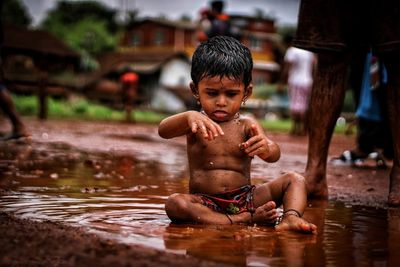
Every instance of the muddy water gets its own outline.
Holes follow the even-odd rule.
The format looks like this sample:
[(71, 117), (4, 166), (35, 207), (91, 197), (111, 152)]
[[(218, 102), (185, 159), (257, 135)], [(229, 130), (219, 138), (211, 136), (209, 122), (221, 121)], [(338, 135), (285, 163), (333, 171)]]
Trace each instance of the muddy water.
[[(347, 205), (337, 202), (311, 202), (306, 212), (305, 217), (319, 226), (319, 235), (313, 236), (291, 233), (277, 233), (271, 228), (266, 227), (234, 225), (221, 226), (175, 225), (171, 224), (164, 211), (164, 203), (168, 195), (177, 192), (186, 192), (188, 188), (188, 175), (185, 154), (182, 147), (160, 152), (138, 154), (121, 151), (111, 151), (100, 153), (81, 151), (69, 145), (61, 143), (37, 143), (29, 145), (14, 143), (2, 143), (0, 153), (0, 209), (13, 213), (19, 216), (39, 220), (59, 221), (72, 225), (85, 227), (90, 231), (126, 243), (140, 244), (177, 253), (188, 254), (213, 261), (230, 263), (241, 266), (400, 266), (400, 211)], [(259, 175), (263, 174), (263, 168), (256, 163), (253, 172)], [(256, 183), (262, 182), (259, 178)]]

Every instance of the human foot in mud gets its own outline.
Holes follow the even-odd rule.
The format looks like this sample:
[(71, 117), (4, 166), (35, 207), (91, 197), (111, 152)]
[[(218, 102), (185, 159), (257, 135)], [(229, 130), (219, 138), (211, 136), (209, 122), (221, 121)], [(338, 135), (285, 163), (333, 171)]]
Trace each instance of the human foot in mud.
[(394, 162), (390, 175), (390, 187), (388, 199), (388, 205), (392, 207), (399, 207), (400, 205), (400, 166), (396, 166)]
[(306, 180), (306, 184), (307, 192), (309, 198), (318, 199), (327, 199), (328, 197), (328, 188), (326, 178), (326, 170), (322, 170), (317, 168), (308, 167), (304, 173), (303, 174)]
[(257, 208), (256, 209), (252, 217), (252, 222), (254, 223), (261, 224), (274, 225), (279, 216), (279, 214), (276, 208), (276, 205), (274, 201), (270, 201), (265, 204)]
[(309, 234), (317, 234), (317, 226), (313, 224), (308, 222), (302, 218), (296, 213), (289, 211), (290, 212), (286, 212), (282, 217), (282, 221), (274, 228), (278, 231), (292, 231)]
[(1, 137), (0, 136), (0, 140), (5, 141), (18, 139), (23, 138), (27, 138), (31, 137), (31, 134), (25, 130), (23, 131), (14, 131)]

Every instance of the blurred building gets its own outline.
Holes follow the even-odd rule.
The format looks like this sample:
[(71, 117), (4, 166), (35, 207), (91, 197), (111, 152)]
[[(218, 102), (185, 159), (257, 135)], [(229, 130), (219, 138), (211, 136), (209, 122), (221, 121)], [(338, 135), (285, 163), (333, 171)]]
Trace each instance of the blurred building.
[(62, 41), (55, 36), (48, 32), (40, 30), (33, 30), (13, 25), (4, 25), (3, 29), (4, 39), (1, 50), (2, 56), (2, 68), (4, 81), (7, 87), (12, 91), (16, 93), (33, 94), (37, 94), (39, 98), (39, 112), (38, 116), (44, 120), (47, 116), (46, 96), (49, 95), (61, 97), (65, 97), (68, 93), (69, 89), (76, 86), (71, 80), (71, 74), (78, 69), (80, 61), (80, 55), (70, 48)]
[[(152, 108), (175, 112), (190, 108), (194, 105), (189, 89), (190, 75), (190, 59), (198, 43), (197, 36), (197, 23), (189, 21), (171, 21), (163, 19), (146, 18), (131, 25), (122, 36), (118, 52), (106, 54), (99, 58), (101, 68), (99, 79), (104, 84), (104, 79), (116, 83), (112, 86), (117, 90), (118, 74), (127, 68), (138, 73), (140, 77), (139, 94), (142, 96), (138, 100), (142, 105), (146, 105)], [(254, 61), (253, 82), (257, 85), (268, 83), (276, 77), (279, 70), (276, 52), (279, 43), (273, 19), (268, 19), (231, 15), (231, 23), (241, 42), (248, 46), (252, 53)], [(101, 88), (98, 84), (94, 88), (93, 97)], [(108, 88), (112, 87), (108, 82)]]
[[(70, 48), (61, 40), (49, 32), (40, 30), (33, 30), (13, 25), (5, 25), (3, 29), (4, 39), (2, 46), (2, 63), (4, 78), (8, 86), (13, 90), (17, 92), (24, 92), (28, 93), (35, 92), (40, 78), (40, 72), (47, 72), (50, 76), (47, 84), (49, 92), (56, 94), (59, 93), (64, 93), (62, 88), (55, 87), (63, 87), (63, 82), (59, 79), (51, 79), (62, 73), (74, 72), (79, 67), (80, 59), (80, 55)], [(65, 86), (69, 86), (67, 80)]]

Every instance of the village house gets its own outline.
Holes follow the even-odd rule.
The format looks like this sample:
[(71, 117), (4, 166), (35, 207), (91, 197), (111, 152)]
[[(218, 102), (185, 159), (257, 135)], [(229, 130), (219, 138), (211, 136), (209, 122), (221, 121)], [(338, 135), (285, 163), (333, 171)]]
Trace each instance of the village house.
[[(118, 52), (106, 54), (99, 58), (100, 69), (98, 82), (95, 87), (95, 92), (118, 91), (118, 76), (126, 70), (135, 71), (139, 76), (139, 89), (140, 97), (137, 103), (155, 109), (170, 112), (176, 112), (195, 107), (189, 90), (190, 74), (190, 59), (198, 43), (197, 36), (197, 24), (190, 21), (171, 21), (163, 19), (146, 18), (136, 22), (124, 33), (119, 46)], [(252, 53), (254, 61), (253, 80), (256, 86), (271, 82), (279, 71), (275, 52), (279, 43), (273, 20), (231, 15), (232, 24), (240, 33), (240, 40), (249, 47)], [(99, 98), (103, 94), (97, 94)]]
[(2, 68), (5, 83), (10, 90), (16, 93), (37, 94), (39, 99), (39, 118), (44, 119), (47, 117), (46, 97), (49, 95), (64, 97), (68, 92), (68, 87), (75, 87), (76, 85), (71, 83), (72, 79), (63, 79), (62, 77), (74, 72), (79, 67), (80, 55), (70, 48), (62, 41), (50, 33), (42, 30), (33, 30), (13, 25), (4, 25), (4, 39), (2, 47), (2, 57), (3, 61)]

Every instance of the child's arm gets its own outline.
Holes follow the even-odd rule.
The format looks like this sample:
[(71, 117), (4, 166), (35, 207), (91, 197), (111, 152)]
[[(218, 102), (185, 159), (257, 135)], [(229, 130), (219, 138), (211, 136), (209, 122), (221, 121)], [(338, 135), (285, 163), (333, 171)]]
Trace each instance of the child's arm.
[(280, 157), (280, 149), (278, 145), (267, 137), (264, 133), (263, 129), (258, 123), (252, 122), (250, 127), (251, 137), (245, 142), (240, 145), (243, 150), (251, 157), (258, 156), (262, 159), (267, 162), (276, 162)]
[(160, 136), (167, 139), (191, 133), (197, 133), (199, 130), (203, 135), (205, 139), (212, 140), (219, 135), (224, 135), (224, 133), (219, 125), (204, 115), (199, 112), (195, 111), (189, 111), (181, 113), (169, 117), (161, 121), (159, 125), (158, 132)]

